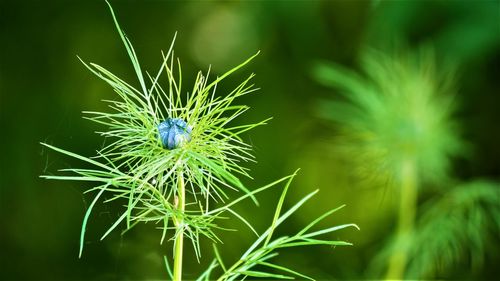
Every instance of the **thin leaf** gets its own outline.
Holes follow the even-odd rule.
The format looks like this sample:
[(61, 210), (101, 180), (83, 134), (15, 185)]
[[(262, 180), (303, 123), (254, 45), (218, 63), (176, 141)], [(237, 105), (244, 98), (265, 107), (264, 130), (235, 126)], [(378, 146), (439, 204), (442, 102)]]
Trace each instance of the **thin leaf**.
[(246, 271), (242, 271), (238, 273), (252, 277), (267, 278), (287, 279), (293, 279), (295, 278), (288, 276), (279, 274), (265, 273), (267, 272), (252, 271), (248, 270)]
[(298, 171), (298, 170), (294, 172), (294, 174), (289, 179), (284, 188), (280, 198), (277, 205), (273, 220), (270, 227), (270, 231), (264, 243), (264, 248), (268, 244), (271, 238), (273, 233), (276, 226), (276, 223), (279, 217), (288, 189), (293, 179), (296, 175)]
[(171, 280), (172, 279), (173, 281), (173, 274), (170, 267), (167, 256), (164, 256), (164, 261), (167, 272)]
[(314, 279), (308, 276), (295, 271), (288, 268), (270, 263), (266, 262), (259, 262), (258, 264), (266, 266), (280, 270), (296, 275), (305, 279), (311, 280), (315, 280)]
[(225, 273), (227, 270), (224, 264), (217, 248), (215, 244), (212, 244), (214, 252), (214, 253), (219, 264), (222, 268)]
[(85, 233), (86, 229), (87, 222), (92, 210), (92, 209), (97, 201), (104, 192), (107, 189), (105, 188), (109, 185), (105, 185), (95, 197), (89, 206), (85, 214), (82, 224), (80, 239), (79, 258), (81, 258), (83, 250)]
[(243, 260), (265, 239), (266, 239), (268, 234), (272, 231), (291, 215), (307, 201), (319, 191), (315, 190), (307, 195), (303, 198), (278, 219), (273, 227), (274, 228), (269, 228), (255, 241), (243, 255), (240, 259)]

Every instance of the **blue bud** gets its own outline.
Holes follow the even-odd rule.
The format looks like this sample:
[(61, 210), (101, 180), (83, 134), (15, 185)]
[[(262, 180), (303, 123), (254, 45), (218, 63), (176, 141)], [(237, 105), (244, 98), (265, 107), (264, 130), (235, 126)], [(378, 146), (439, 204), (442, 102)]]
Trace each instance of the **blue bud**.
[(169, 118), (158, 125), (159, 137), (162, 143), (163, 147), (170, 150), (181, 147), (191, 140), (191, 134), (192, 128), (183, 120), (179, 118)]

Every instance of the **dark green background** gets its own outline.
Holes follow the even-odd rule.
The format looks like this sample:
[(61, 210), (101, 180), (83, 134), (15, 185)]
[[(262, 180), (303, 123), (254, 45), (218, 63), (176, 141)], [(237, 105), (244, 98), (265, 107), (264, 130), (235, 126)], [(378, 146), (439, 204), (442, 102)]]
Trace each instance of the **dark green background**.
[[(332, 135), (331, 126), (316, 117), (315, 106), (320, 98), (333, 97), (330, 90), (319, 86), (311, 77), (311, 65), (318, 60), (328, 60), (354, 67), (361, 50), (368, 46), (390, 51), (391, 45), (403, 43), (410, 48), (429, 43), (433, 44), (440, 59), (454, 62), (459, 66), (458, 97), (461, 106), (457, 115), (464, 129), (464, 139), (474, 147), (469, 158), (454, 160), (454, 175), (460, 180), (479, 178), (499, 179), (500, 170), (499, 127), (500, 1), (119, 1), (111, 1), (121, 24), (134, 45), (144, 69), (155, 72), (161, 61), (161, 50), (167, 50), (173, 35), (177, 30), (176, 54), (180, 56), (187, 82), (192, 81), (198, 69), (206, 70), (209, 64), (219, 74), (260, 50), (257, 59), (217, 89), (223, 94), (252, 71), (258, 73), (255, 82), (260, 91), (239, 101), (253, 108), (237, 122), (256, 122), (273, 115), (270, 125), (253, 130), (244, 137), (254, 146), (258, 164), (251, 166), (255, 180), (244, 182), (249, 186), (257, 187), (301, 168), (287, 205), (316, 188), (321, 188), (320, 195), (282, 229), (280, 234), (292, 231), (326, 210), (344, 204), (348, 206), (328, 220), (329, 224), (356, 222), (362, 231), (346, 230), (332, 234), (331, 238), (354, 242), (354, 247), (301, 249), (283, 252), (279, 259), (282, 264), (294, 266), (300, 271), (325, 279), (351, 279), (370, 278), (364, 270), (394, 227), (394, 196), (385, 193), (383, 188), (357, 186), (349, 177), (349, 168), (328, 152)], [(91, 197), (81, 195), (89, 185), (39, 179), (39, 174), (54, 173), (59, 168), (80, 166), (79, 162), (46, 150), (38, 142), (46, 142), (90, 157), (103, 141), (93, 132), (102, 128), (81, 118), (81, 110), (106, 110), (100, 99), (113, 98), (113, 92), (84, 68), (77, 58), (100, 64), (131, 83), (135, 83), (133, 71), (104, 1), (3, 1), (0, 5), (0, 189), (0, 280), (137, 280), (166, 277), (161, 256), (170, 254), (169, 248), (159, 246), (160, 232), (150, 225), (141, 226), (121, 237), (118, 231), (101, 243), (99, 237), (116, 217), (120, 206), (98, 205), (90, 221), (83, 258), (78, 260), (78, 245), (81, 220)], [(490, 249), (483, 269), (470, 271), (467, 260), (444, 273), (442, 278), (465, 279), (491, 279), (499, 275), (498, 239), (496, 249)], [(273, 205), (279, 195), (279, 189), (262, 194), (260, 209), (246, 204), (240, 210), (262, 231), (271, 221)], [(223, 256), (228, 261), (234, 260), (254, 238), (246, 231), (224, 234)], [(212, 259), (207, 249), (200, 267), (188, 253), (186, 275), (193, 277)]]

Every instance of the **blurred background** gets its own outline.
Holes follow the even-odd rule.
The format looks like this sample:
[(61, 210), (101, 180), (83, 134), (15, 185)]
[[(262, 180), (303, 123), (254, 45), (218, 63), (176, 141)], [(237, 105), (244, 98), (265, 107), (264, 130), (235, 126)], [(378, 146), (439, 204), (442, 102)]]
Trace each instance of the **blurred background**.
[[(259, 50), (261, 54), (251, 64), (218, 87), (219, 94), (224, 94), (252, 72), (256, 72), (255, 84), (262, 90), (239, 101), (253, 108), (236, 122), (256, 122), (272, 116), (271, 122), (248, 133), (244, 138), (253, 145), (258, 164), (248, 164), (255, 179), (245, 181), (246, 186), (257, 187), (302, 168), (292, 187), (287, 206), (319, 187), (319, 195), (280, 229), (279, 234), (290, 233), (325, 211), (343, 204), (347, 206), (327, 220), (328, 224), (357, 223), (361, 231), (347, 229), (333, 234), (330, 238), (352, 242), (355, 246), (334, 248), (322, 247), (283, 251), (277, 259), (282, 264), (319, 279), (380, 279), (377, 260), (396, 227), (398, 196), (385, 186), (356, 178), (351, 171), (356, 170), (334, 152), (336, 125), (319, 117), (317, 107), (322, 100), (337, 98), (335, 90), (317, 83), (312, 70), (318, 61), (329, 61), (356, 71), (360, 55), (368, 47), (390, 53), (395, 44), (412, 50), (422, 45), (432, 45), (439, 62), (456, 64), (458, 74), (455, 84), (458, 108), (453, 117), (461, 126), (460, 136), (469, 146), (467, 155), (451, 159), (450, 175), (458, 185), (483, 180), (498, 188), (500, 177), (500, 92), (498, 79), (500, 72), (500, 1), (121, 1), (111, 1), (121, 25), (134, 45), (143, 69), (155, 72), (161, 63), (161, 50), (167, 50), (175, 32), (178, 32), (175, 49), (182, 62), (186, 86), (192, 82), (198, 69), (205, 70), (211, 65), (215, 73), (221, 74)], [(78, 247), (81, 222), (92, 197), (82, 194), (90, 185), (39, 179), (40, 174), (54, 173), (60, 168), (81, 166), (79, 162), (46, 150), (38, 142), (45, 142), (91, 157), (104, 141), (93, 132), (103, 128), (82, 118), (82, 110), (107, 110), (101, 100), (115, 98), (110, 88), (90, 73), (77, 59), (98, 63), (133, 85), (137, 85), (133, 70), (104, 1), (3, 1), (0, 5), (0, 150), (0, 280), (141, 280), (166, 278), (162, 256), (171, 254), (169, 245), (159, 246), (160, 232), (151, 225), (139, 226), (122, 236), (117, 232), (100, 242), (99, 237), (117, 217), (120, 206), (97, 204), (88, 226), (85, 250), (82, 259), (78, 259)], [(494, 191), (490, 197), (494, 211), (480, 225), (474, 237), (465, 237), (451, 264), (418, 276), (430, 279), (493, 279), (500, 276), (499, 193)], [(261, 195), (262, 206), (242, 205), (241, 210), (261, 232), (269, 225), (280, 191), (275, 189)], [(227, 262), (234, 261), (256, 238), (241, 225), (242, 232), (224, 234), (223, 256)], [(186, 278), (195, 278), (211, 260), (208, 249), (200, 265), (193, 256), (186, 255)], [(447, 193), (430, 191), (419, 194), (418, 207), (437, 201)], [(480, 217), (486, 207), (473, 205)], [(435, 235), (448, 230), (436, 226)], [(427, 260), (431, 264), (440, 264), (438, 258)]]

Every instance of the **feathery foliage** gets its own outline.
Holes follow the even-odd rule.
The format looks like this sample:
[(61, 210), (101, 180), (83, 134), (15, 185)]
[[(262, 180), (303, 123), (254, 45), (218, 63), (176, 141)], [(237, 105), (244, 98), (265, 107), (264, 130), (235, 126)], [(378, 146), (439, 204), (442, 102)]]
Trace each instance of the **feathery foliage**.
[(453, 188), (442, 196), (433, 199), (420, 209), (418, 205), (418, 191), (429, 183), (439, 186), (450, 186), (451, 178), (449, 171), (452, 157), (464, 154), (466, 147), (459, 135), (459, 128), (453, 117), (455, 110), (453, 91), (453, 71), (437, 63), (433, 53), (430, 49), (423, 48), (414, 54), (400, 54), (391, 56), (371, 50), (362, 55), (361, 66), (362, 74), (331, 64), (320, 64), (313, 71), (317, 80), (327, 86), (336, 88), (345, 100), (328, 100), (321, 104), (320, 111), (321, 116), (338, 124), (340, 129), (336, 144), (339, 152), (354, 160), (353, 167), (366, 177), (387, 182), (400, 197), (398, 215), (395, 232), (390, 238), (386, 246), (373, 260), (370, 271), (377, 276), (386, 267), (386, 279), (418, 278), (433, 278), (439, 272), (456, 264), (466, 256), (478, 267), (484, 257), (488, 233), (499, 233), (500, 208), (498, 184), (478, 181)]
[[(194, 86), (187, 96), (182, 93), (182, 78), (180, 61), (174, 59), (173, 42), (167, 53), (163, 55), (163, 62), (155, 76), (147, 75), (151, 85), (147, 87), (138, 59), (130, 42), (121, 30), (113, 13), (116, 25), (136, 72), (140, 86), (139, 90), (128, 84), (98, 64), (82, 62), (90, 71), (110, 85), (117, 94), (120, 99), (106, 101), (112, 112), (85, 111), (86, 118), (108, 127), (99, 134), (112, 142), (96, 152), (97, 156), (92, 158), (84, 157), (44, 143), (48, 147), (96, 166), (96, 169), (82, 169), (74, 168), (62, 170), (74, 174), (66, 176), (43, 176), (49, 179), (56, 179), (99, 182), (98, 186), (86, 192), (98, 192), (94, 202), (105, 192), (114, 194), (106, 202), (118, 199), (126, 199), (128, 203), (125, 211), (102, 237), (106, 237), (120, 222), (125, 221), (129, 229), (137, 223), (151, 221), (163, 224), (164, 233), (169, 227), (169, 218), (183, 216), (185, 230), (192, 236), (195, 249), (199, 249), (198, 238), (200, 234), (212, 239), (217, 239), (210, 227), (218, 216), (205, 216), (211, 201), (223, 201), (228, 198), (227, 190), (238, 189), (248, 192), (236, 175), (249, 176), (246, 169), (238, 163), (253, 160), (249, 146), (238, 136), (243, 132), (265, 123), (267, 120), (254, 124), (230, 126), (230, 122), (247, 110), (247, 106), (233, 104), (234, 99), (256, 91), (250, 81), (253, 74), (225, 97), (215, 96), (216, 87), (223, 79), (249, 62), (256, 55), (209, 83), (208, 74), (198, 73)], [(159, 137), (158, 125), (168, 118), (180, 118), (192, 127), (191, 140), (181, 148), (170, 150), (164, 148)], [(175, 205), (178, 197), (180, 179), (190, 192), (190, 200), (185, 204), (192, 208), (183, 214), (179, 214)], [(158, 82), (162, 77), (166, 78), (168, 89), (163, 89)], [(86, 221), (82, 228), (81, 254)], [(93, 203), (85, 214), (87, 219), (92, 209)]]
[[(457, 264), (469, 264), (471, 271), (481, 268), (486, 257), (488, 249), (492, 247), (500, 232), (500, 183), (484, 180), (476, 180), (455, 186), (451, 189), (431, 198), (420, 207), (415, 229), (409, 241), (408, 266), (403, 277), (410, 279), (427, 279), (446, 276)], [(375, 257), (368, 271), (374, 275), (379, 275), (384, 267), (384, 263), (396, 249), (393, 240), (388, 240), (386, 247)]]
[(362, 176), (379, 175), (384, 182), (388, 179), (398, 181), (401, 177), (401, 168), (407, 160), (414, 162), (419, 178), (439, 182), (445, 179), (450, 165), (450, 157), (463, 153), (464, 146), (458, 134), (458, 126), (452, 118), (455, 108), (453, 92), (453, 72), (437, 68), (433, 51), (423, 48), (416, 54), (400, 54), (391, 56), (371, 49), (363, 54), (360, 63), (361, 75), (341, 66), (328, 63), (319, 64), (314, 70), (315, 78), (324, 85), (335, 88), (344, 99), (326, 100), (320, 103), (319, 113), (322, 117), (337, 123), (341, 127), (338, 140), (339, 151), (347, 155), (356, 162), (354, 165)]
[[(314, 231), (308, 231), (321, 221), (345, 206), (342, 206), (327, 212), (314, 220), (301, 230), (292, 236), (284, 236), (272, 240), (274, 230), (305, 203), (315, 195), (318, 191), (311, 192), (284, 213), (281, 210), (289, 187), (295, 174), (289, 178), (278, 203), (271, 226), (264, 232), (257, 239), (245, 252), (236, 263), (229, 268), (225, 267), (216, 247), (214, 246), (214, 250), (216, 254), (216, 258), (209, 269), (209, 271), (218, 266), (222, 266), (223, 274), (216, 280), (221, 281), (240, 279), (240, 281), (249, 277), (255, 277), (285, 279), (294, 279), (293, 276), (311, 280), (315, 279), (286, 267), (278, 265), (269, 261), (269, 260), (278, 255), (277, 250), (284, 248), (321, 245), (340, 246), (352, 245), (351, 243), (318, 238), (319, 236), (349, 227), (353, 227), (359, 229), (355, 224), (345, 224)], [(210, 272), (202, 275), (199, 280), (210, 280)], [(273, 271), (283, 272), (279, 274), (273, 273)], [(256, 270), (254, 268), (259, 266), (263, 267)]]
[[(238, 178), (242, 176), (250, 177), (247, 169), (241, 165), (245, 162), (254, 161), (250, 146), (239, 136), (244, 132), (264, 124), (268, 120), (246, 125), (232, 125), (235, 119), (249, 109), (247, 105), (235, 105), (235, 100), (256, 90), (251, 82), (253, 74), (224, 96), (216, 95), (217, 85), (230, 75), (250, 62), (257, 54), (210, 82), (210, 70), (205, 74), (198, 72), (192, 89), (184, 91), (180, 59), (175, 58), (172, 44), (167, 53), (162, 53), (163, 62), (155, 75), (144, 74), (131, 42), (121, 29), (113, 11), (109, 5), (117, 29), (131, 61), (139, 83), (139, 88), (134, 87), (98, 64), (81, 62), (94, 74), (112, 87), (117, 96), (117, 100), (106, 100), (110, 112), (85, 111), (85, 118), (102, 125), (107, 129), (98, 133), (110, 143), (97, 151), (97, 156), (87, 157), (44, 143), (50, 149), (85, 162), (93, 168), (76, 168), (62, 169), (63, 175), (43, 175), (48, 179), (94, 182), (95, 186), (85, 192), (96, 194), (84, 216), (80, 240), (80, 257), (83, 250), (86, 226), (94, 206), (105, 192), (110, 195), (104, 202), (118, 201), (124, 203), (125, 210), (103, 235), (101, 240), (118, 227), (125, 224), (125, 232), (139, 223), (153, 222), (162, 229), (161, 244), (166, 239), (173, 240), (174, 267), (172, 271), (166, 257), (165, 262), (170, 277), (175, 280), (182, 280), (183, 241), (186, 237), (192, 244), (197, 260), (201, 257), (200, 237), (204, 236), (214, 243), (221, 242), (215, 230), (224, 230), (216, 222), (227, 213), (243, 221), (252, 231), (257, 232), (248, 221), (231, 208), (236, 204), (250, 197), (257, 204), (256, 194), (287, 181), (271, 225), (257, 240), (234, 266), (226, 270), (223, 265), (221, 255), (214, 245), (216, 259), (200, 278), (206, 280), (214, 268), (221, 266), (225, 271), (219, 280), (231, 280), (248, 276), (284, 278), (286, 276), (252, 269), (256, 264), (300, 276), (304, 276), (292, 270), (269, 262), (279, 248), (314, 245), (351, 245), (347, 242), (319, 239), (317, 236), (355, 225), (349, 224), (307, 232), (317, 223), (333, 213), (336, 209), (318, 218), (295, 235), (271, 240), (274, 230), (317, 192), (312, 193), (306, 196), (284, 214), (280, 215), (287, 191), (295, 174), (282, 178), (250, 192)], [(239, 198), (230, 200), (229, 190), (245, 192)]]
[(492, 246), (491, 242), (498, 238), (500, 231), (500, 184), (491, 181), (475, 180), (455, 187), (438, 198), (434, 198), (422, 207), (422, 213), (419, 217), (409, 254), (410, 258), (406, 277), (411, 278), (430, 278), (448, 270), (460, 262), (470, 263), (472, 269), (479, 269), (482, 265), (487, 249)]

